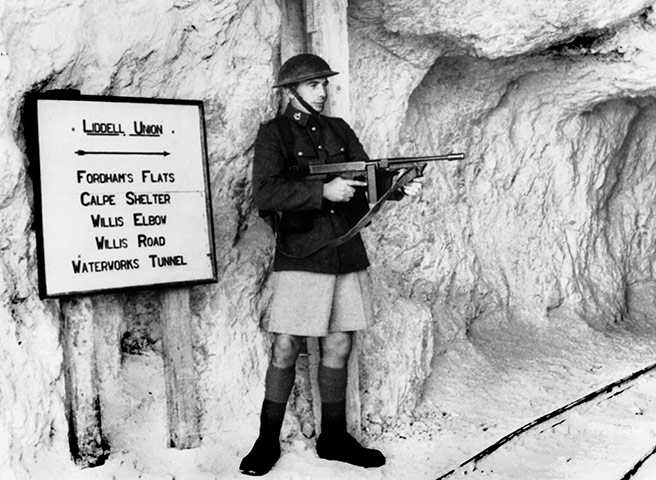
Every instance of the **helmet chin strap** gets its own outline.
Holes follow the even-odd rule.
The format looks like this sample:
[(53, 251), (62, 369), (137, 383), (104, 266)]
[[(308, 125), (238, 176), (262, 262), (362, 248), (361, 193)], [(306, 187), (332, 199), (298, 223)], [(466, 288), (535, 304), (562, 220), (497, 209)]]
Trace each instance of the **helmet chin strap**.
[(303, 99), (296, 89), (295, 85), (290, 85), (288, 88), (291, 93), (306, 110), (312, 115), (318, 118), (321, 113), (316, 110), (308, 103)]

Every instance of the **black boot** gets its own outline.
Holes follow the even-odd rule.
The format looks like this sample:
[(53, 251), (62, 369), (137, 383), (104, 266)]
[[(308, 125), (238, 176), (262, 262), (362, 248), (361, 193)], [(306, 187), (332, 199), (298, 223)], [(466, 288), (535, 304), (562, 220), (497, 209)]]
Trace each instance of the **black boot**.
[(254, 445), (248, 455), (244, 457), (240, 465), (240, 471), (244, 474), (254, 476), (262, 476), (269, 472), (280, 458), (280, 445), (279, 438), (286, 407), (286, 404), (275, 403), (265, 399), (263, 405), (261, 415), (260, 434)]
[(271, 470), (278, 460), (280, 456), (280, 446), (278, 438), (267, 437), (260, 435), (248, 455), (242, 461), (240, 465), (240, 470), (244, 475), (259, 476), (265, 475)]
[(328, 434), (322, 433), (318, 439), (316, 445), (316, 449), (319, 457), (324, 459), (344, 462), (358, 466), (368, 468), (373, 468), (383, 466), (386, 460), (384, 456), (379, 450), (366, 448), (361, 445), (349, 434), (345, 430), (339, 434), (333, 433)]
[(383, 454), (379, 450), (365, 448), (347, 432), (346, 425), (345, 401), (330, 403), (322, 402), (322, 432), (316, 443), (316, 449), (319, 457), (328, 460), (340, 461), (367, 468), (373, 468), (383, 466), (386, 460)]

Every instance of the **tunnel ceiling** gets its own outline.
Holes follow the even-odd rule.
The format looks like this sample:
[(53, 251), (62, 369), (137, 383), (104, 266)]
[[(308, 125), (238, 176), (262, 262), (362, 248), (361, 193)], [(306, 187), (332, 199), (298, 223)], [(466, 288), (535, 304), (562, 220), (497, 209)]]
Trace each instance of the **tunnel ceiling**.
[(455, 2), (446, 0), (436, 1), (388, 0), (352, 0), (349, 5), (350, 14), (353, 19), (366, 24), (377, 25), (393, 35), (430, 37), (435, 45), (484, 57), (493, 58), (506, 57), (544, 50), (551, 45), (565, 43), (579, 36), (611, 30), (650, 7), (653, 2), (646, 0), (634, 0), (619, 2), (612, 0), (599, 0), (592, 2), (573, 2), (566, 0), (542, 0), (523, 2), (520, 9), (516, 0), (470, 0)]

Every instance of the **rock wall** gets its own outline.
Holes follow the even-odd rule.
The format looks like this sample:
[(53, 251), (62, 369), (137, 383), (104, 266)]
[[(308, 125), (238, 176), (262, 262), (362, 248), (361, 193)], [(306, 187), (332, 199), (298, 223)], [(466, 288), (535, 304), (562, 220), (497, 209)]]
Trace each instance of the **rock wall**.
[[(649, 189), (654, 180), (651, 126), (654, 100), (654, 15), (650, 2), (598, 3), (592, 8), (536, 2), (524, 9), (500, 2), (432, 3), (384, 1), (357, 1), (350, 5), (354, 109), (363, 139), (374, 155), (421, 155), (462, 151), (468, 155), (464, 162), (429, 166), (422, 199), (388, 207), (387, 214), (368, 230), (368, 246), (373, 255), (380, 325), (365, 334), (363, 364), (365, 383), (364, 413), (375, 423), (380, 415), (414, 409), (420, 399), (422, 382), (431, 374), (431, 366), (453, 342), (485, 339), (486, 330), (519, 322), (547, 328), (550, 317), (559, 315), (602, 329), (617, 324), (632, 328), (647, 321), (655, 306), (653, 265), (653, 196)], [(375, 73), (365, 67), (372, 60), (377, 66)], [(398, 362), (398, 345), (407, 356)], [(380, 338), (395, 338), (388, 344)]]
[[(654, 137), (656, 77), (656, 21), (649, 1), (599, 1), (585, 5), (540, 1), (519, 9), (511, 1), (417, 2), (398, 0), (356, 0), (348, 5), (354, 125), (371, 156), (465, 152), (468, 159), (459, 163), (429, 165), (422, 197), (387, 206), (365, 235), (372, 262), (377, 325), (359, 337), (362, 409), (366, 430), (378, 432), (403, 412), (409, 415), (419, 403), (432, 366), (453, 342), (465, 342), (502, 323), (529, 323), (541, 328), (557, 313), (602, 329), (613, 323), (649, 322), (656, 306), (654, 274)], [(0, 401), (0, 470), (3, 478), (35, 478), (48, 459), (70, 472), (65, 415), (59, 301), (38, 299), (32, 186), (20, 113), (26, 92), (71, 87), (90, 94), (203, 99), (205, 103), (219, 283), (190, 289), (199, 380), (203, 433), (256, 425), (269, 340), (258, 327), (269, 301), (268, 274), (274, 239), (254, 213), (250, 201), (249, 165), (258, 124), (276, 113), (278, 99), (270, 87), (278, 65), (280, 12), (277, 0), (145, 0), (109, 3), (92, 0), (45, 2), (9, 0), (0, 6)], [(121, 349), (157, 348), (158, 291), (94, 297), (94, 307), (106, 315), (97, 327), (103, 399), (111, 394), (112, 381), (121, 367)]]
[[(568, 308), (593, 325), (601, 326), (631, 317), (627, 304), (627, 292), (634, 283), (651, 282), (652, 243), (648, 235), (652, 196), (644, 191), (653, 163), (650, 135), (644, 136), (645, 128), (651, 121), (654, 85), (653, 78), (652, 15), (651, 8), (611, 34), (607, 34), (596, 41), (579, 38), (532, 56), (493, 61), (464, 58), (439, 60), (414, 94), (405, 127), (406, 142), (431, 146), (461, 144), (463, 133), (468, 145), (469, 161), (461, 167), (443, 169), (440, 181), (427, 189), (451, 206), (444, 211), (436, 201), (426, 208), (427, 223), (441, 225), (436, 245), (446, 245), (461, 232), (466, 234), (451, 261), (440, 259), (455, 271), (464, 251), (468, 274), (454, 276), (455, 285), (484, 288), (486, 301), (479, 302), (477, 317), (485, 310), (501, 310), (507, 316), (533, 322), (544, 322), (555, 308)], [(437, 256), (429, 250), (424, 253), (425, 266), (430, 272)], [(432, 101), (435, 97), (448, 99), (463, 108), (455, 108)], [(440, 296), (452, 297), (452, 290), (438, 289)], [(457, 75), (458, 84), (448, 81)]]

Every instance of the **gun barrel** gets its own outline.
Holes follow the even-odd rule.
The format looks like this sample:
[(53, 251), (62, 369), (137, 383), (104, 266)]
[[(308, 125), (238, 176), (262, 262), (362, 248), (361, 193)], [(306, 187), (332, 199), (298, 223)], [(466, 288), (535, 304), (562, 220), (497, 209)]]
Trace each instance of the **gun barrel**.
[(372, 167), (376, 169), (393, 167), (394, 169), (411, 168), (416, 165), (434, 161), (451, 161), (462, 160), (466, 157), (464, 153), (451, 153), (443, 155), (415, 157), (400, 157), (375, 159), (363, 161), (335, 163), (317, 164), (312, 164), (305, 167), (297, 166), (289, 168), (289, 173), (295, 176), (330, 175), (337, 175), (345, 173), (349, 173), (360, 172), (364, 174), (368, 169)]
[(419, 162), (442, 161), (451, 161), (462, 160), (466, 157), (464, 153), (451, 153), (449, 154), (432, 156), (414, 157), (399, 157), (383, 159), (375, 160), (377, 162), (387, 162), (391, 164), (413, 162)]

